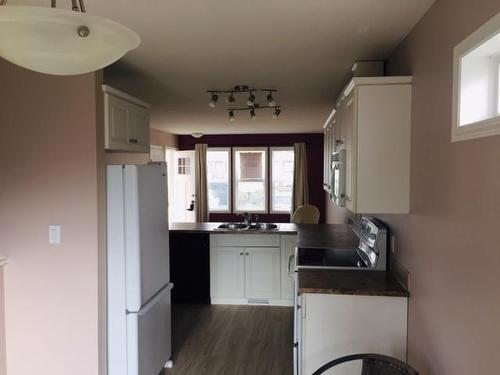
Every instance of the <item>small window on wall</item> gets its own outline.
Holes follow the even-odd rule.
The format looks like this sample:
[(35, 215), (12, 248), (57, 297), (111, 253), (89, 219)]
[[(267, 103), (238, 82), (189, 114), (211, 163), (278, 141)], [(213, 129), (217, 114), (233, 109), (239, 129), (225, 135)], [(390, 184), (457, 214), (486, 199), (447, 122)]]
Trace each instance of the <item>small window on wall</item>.
[(214, 213), (218, 212), (222, 213), (231, 211), (230, 173), (230, 149), (209, 148), (207, 151), (207, 173), (208, 195), (208, 201), (209, 211)]
[(500, 134), (500, 13), (491, 19), (458, 45), (454, 48), (454, 72), (452, 141), (458, 141)]
[(276, 147), (271, 149), (271, 211), (274, 213), (287, 213), (291, 212), (292, 206), (293, 179), (294, 177), (294, 150), (290, 147)]
[(235, 210), (237, 212), (247, 211), (248, 212), (263, 213), (267, 212), (267, 148), (233, 148), (234, 158), (234, 168)]
[(191, 172), (191, 159), (189, 158), (182, 157), (177, 159), (178, 174), (181, 175), (189, 175)]

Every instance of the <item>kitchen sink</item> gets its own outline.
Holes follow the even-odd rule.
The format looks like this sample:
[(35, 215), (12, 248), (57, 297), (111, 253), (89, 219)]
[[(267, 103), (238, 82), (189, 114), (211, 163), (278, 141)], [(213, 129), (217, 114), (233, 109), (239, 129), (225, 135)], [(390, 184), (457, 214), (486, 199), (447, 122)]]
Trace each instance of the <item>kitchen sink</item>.
[(267, 230), (265, 231), (272, 230), (276, 230), (278, 229), (278, 225), (277, 224), (265, 223), (261, 223), (257, 224), (252, 224), (249, 229), (252, 230)]
[(271, 231), (279, 229), (279, 225), (270, 223), (261, 223), (248, 225), (244, 223), (225, 223), (218, 226), (217, 229), (221, 230), (236, 231)]
[(249, 229), (249, 226), (247, 224), (243, 223), (226, 223), (222, 224), (217, 227), (218, 229), (235, 230), (245, 230)]

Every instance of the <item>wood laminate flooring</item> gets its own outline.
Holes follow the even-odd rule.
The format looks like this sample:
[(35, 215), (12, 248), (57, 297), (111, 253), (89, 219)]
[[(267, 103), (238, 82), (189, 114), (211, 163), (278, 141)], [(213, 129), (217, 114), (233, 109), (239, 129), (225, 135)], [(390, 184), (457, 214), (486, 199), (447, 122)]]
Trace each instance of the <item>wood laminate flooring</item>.
[(174, 368), (163, 371), (164, 375), (293, 375), (293, 309), (289, 307), (211, 305), (173, 305), (173, 354)]

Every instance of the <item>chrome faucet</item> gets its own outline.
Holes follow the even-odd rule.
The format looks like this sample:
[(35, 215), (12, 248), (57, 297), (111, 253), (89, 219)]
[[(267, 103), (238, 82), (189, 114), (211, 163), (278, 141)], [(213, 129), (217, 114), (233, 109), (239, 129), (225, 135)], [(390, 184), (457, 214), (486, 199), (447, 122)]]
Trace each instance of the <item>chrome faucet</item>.
[(245, 224), (250, 227), (252, 219), (251, 214), (250, 214), (246, 211), (239, 214), (238, 215), (243, 217), (244, 219)]

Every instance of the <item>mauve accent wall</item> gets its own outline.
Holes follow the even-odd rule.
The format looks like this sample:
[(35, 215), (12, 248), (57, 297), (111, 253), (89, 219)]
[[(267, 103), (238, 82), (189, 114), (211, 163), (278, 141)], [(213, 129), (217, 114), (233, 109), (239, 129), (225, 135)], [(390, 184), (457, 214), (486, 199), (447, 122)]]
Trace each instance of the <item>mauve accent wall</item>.
[(500, 244), (497, 238), (500, 228), (500, 135), (455, 143), (451, 143), (453, 58), (453, 48), (482, 24), (500, 11), (500, 0), (438, 0), (388, 61), (389, 75), (413, 75), (411, 193), (411, 215), (379, 215), (395, 231), (397, 247), (396, 257), (410, 272), (410, 289), (408, 350), (409, 362), (423, 375), (479, 375), (500, 374)]
[[(195, 144), (200, 143), (208, 144), (209, 147), (262, 147), (285, 146), (291, 146), (295, 143), (302, 142), (306, 142), (308, 163), (308, 173), (310, 204), (317, 206), (320, 211), (320, 222), (324, 222), (325, 218), (325, 207), (324, 194), (322, 186), (323, 176), (323, 134), (319, 133), (310, 133), (308, 134), (249, 134), (227, 135), (206, 135), (199, 139), (197, 139), (189, 135), (179, 135), (178, 140), (179, 150), (194, 150)], [(290, 215), (286, 214), (259, 214), (259, 219), (263, 222), (290, 222)], [(210, 214), (210, 221), (214, 222), (237, 221), (242, 220), (236, 214)]]

